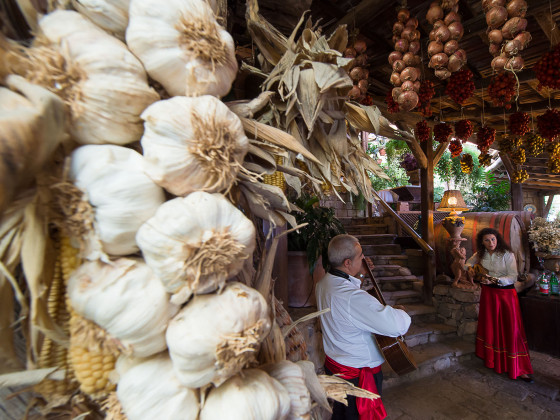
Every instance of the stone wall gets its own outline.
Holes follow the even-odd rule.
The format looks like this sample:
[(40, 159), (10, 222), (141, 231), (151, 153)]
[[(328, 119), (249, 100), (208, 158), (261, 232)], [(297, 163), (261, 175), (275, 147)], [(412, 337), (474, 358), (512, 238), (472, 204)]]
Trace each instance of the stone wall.
[(367, 217), (366, 209), (362, 210), (356, 208), (356, 203), (352, 202), (350, 193), (339, 193), (340, 197), (345, 201), (341, 201), (339, 197), (333, 193), (329, 196), (325, 196), (320, 202), (319, 204), (324, 207), (331, 208), (335, 208), (335, 216), (338, 218), (345, 218), (352, 217), (350, 218)]
[(451, 326), (456, 327), (458, 336), (467, 336), (476, 334), (480, 296), (480, 289), (472, 290), (460, 289), (444, 284), (437, 284), (433, 290), (433, 299), (439, 319), (442, 323)]

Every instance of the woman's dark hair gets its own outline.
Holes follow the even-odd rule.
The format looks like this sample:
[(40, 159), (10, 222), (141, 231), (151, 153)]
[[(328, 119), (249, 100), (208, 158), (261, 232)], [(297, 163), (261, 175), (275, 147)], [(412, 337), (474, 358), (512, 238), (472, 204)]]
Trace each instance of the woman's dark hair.
[(512, 249), (507, 244), (504, 240), (501, 234), (496, 230), (492, 228), (485, 228), (478, 232), (476, 239), (476, 245), (478, 257), (481, 259), (485, 256), (486, 249), (483, 243), (483, 236), (491, 234), (495, 236), (497, 240), (496, 251), (499, 252), (504, 253), (508, 251), (512, 252)]

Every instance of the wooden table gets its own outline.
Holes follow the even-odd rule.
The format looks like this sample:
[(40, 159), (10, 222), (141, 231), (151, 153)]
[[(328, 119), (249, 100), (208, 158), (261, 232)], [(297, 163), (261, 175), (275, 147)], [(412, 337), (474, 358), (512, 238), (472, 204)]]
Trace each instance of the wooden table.
[(560, 357), (560, 296), (543, 296), (538, 294), (536, 290), (532, 290), (524, 296), (520, 296), (519, 300), (521, 308), (523, 320), (530, 349), (548, 354), (556, 357)]

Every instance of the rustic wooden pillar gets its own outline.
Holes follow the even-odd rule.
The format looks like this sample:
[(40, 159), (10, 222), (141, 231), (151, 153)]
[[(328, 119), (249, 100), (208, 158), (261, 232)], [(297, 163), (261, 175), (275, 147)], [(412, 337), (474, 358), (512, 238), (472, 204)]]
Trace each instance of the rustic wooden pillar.
[(537, 215), (541, 217), (545, 217), (544, 214), (545, 205), (544, 198), (544, 193), (540, 191), (537, 194), (537, 201), (538, 199), (537, 206)]
[(523, 193), (522, 184), (520, 183), (516, 183), (510, 182), (511, 193), (512, 195), (511, 203), (512, 207), (512, 211), (522, 211), (523, 209)]
[[(422, 239), (431, 247), (435, 249), (433, 216), (434, 206), (434, 189), (433, 185), (434, 155), (431, 142), (427, 141), (421, 144), (424, 153), (427, 159), (427, 167), (421, 169), (420, 175), (421, 177), (421, 211)], [(433, 288), (435, 281), (436, 268), (434, 255), (430, 256), (424, 253), (425, 258), (423, 281), (423, 299), (426, 304), (432, 304)]]

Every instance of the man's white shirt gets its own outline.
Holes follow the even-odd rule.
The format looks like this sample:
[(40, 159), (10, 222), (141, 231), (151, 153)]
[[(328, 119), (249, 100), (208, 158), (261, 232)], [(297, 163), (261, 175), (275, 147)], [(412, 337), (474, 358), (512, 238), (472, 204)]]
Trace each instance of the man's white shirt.
[(366, 291), (360, 289), (360, 280), (352, 276), (346, 279), (327, 273), (316, 286), (316, 297), (319, 311), (330, 307), (329, 312), (320, 316), (325, 354), (338, 363), (347, 366), (356, 368), (369, 367), (376, 367), (384, 363), (384, 358), (376, 343), (372, 333), (393, 337), (405, 334), (411, 323), (411, 317), (404, 311), (383, 305)]

